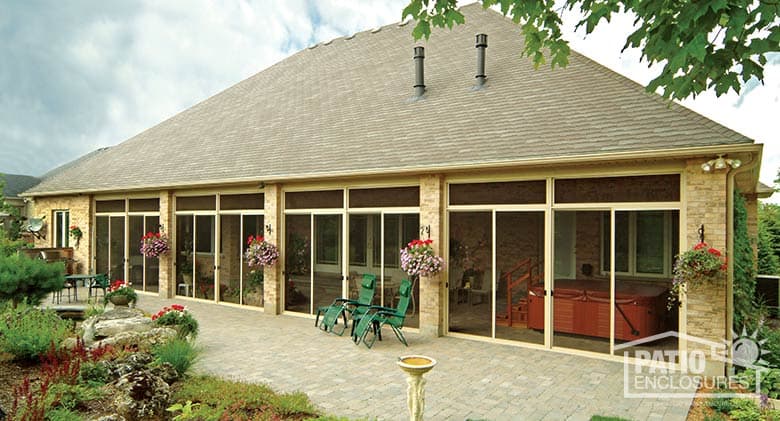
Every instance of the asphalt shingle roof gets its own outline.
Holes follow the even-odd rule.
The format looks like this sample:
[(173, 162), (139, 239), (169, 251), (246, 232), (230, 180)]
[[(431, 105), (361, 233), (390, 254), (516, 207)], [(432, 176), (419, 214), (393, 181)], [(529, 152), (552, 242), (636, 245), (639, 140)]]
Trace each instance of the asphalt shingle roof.
[[(46, 176), (43, 182), (27, 192), (33, 194), (76, 191), (106, 191), (227, 182), (261, 181), (440, 168), (488, 163), (519, 162), (532, 159), (595, 155), (607, 153), (745, 143), (753, 141), (678, 105), (645, 93), (643, 87), (572, 51), (567, 69), (534, 68), (528, 59), (520, 57), (522, 45), (518, 26), (499, 14), (475, 4), (463, 8), (467, 23), (448, 30), (436, 30), (425, 45), (426, 98), (412, 102), (414, 78), (412, 54), (415, 43), (410, 34), (413, 24), (395, 24), (307, 48), (114, 147), (97, 152)], [(486, 90), (473, 90), (476, 64), (475, 33), (488, 33)]]

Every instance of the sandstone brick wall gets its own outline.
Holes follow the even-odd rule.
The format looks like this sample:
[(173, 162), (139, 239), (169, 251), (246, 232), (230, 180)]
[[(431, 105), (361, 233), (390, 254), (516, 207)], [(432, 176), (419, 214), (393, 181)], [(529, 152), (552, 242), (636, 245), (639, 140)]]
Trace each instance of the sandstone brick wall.
[(176, 281), (176, 272), (174, 266), (175, 255), (176, 233), (174, 229), (174, 207), (173, 196), (171, 192), (166, 190), (160, 192), (159, 200), (160, 202), (160, 223), (169, 236), (171, 243), (172, 251), (166, 255), (159, 257), (159, 296), (163, 298), (171, 298), (175, 295)]
[[(687, 199), (686, 215), (687, 219), (684, 234), (687, 243), (682, 250), (688, 250), (698, 242), (698, 228), (703, 223), (705, 228), (705, 241), (712, 247), (722, 250), (726, 249), (726, 173), (722, 171), (706, 173), (701, 170), (701, 159), (687, 161), (685, 194)], [(724, 282), (717, 286), (695, 287), (689, 289), (687, 296), (687, 334), (713, 341), (720, 341), (726, 338), (726, 286)], [(689, 340), (688, 345), (689, 350), (698, 349), (709, 352), (709, 349)], [(722, 365), (711, 363), (710, 373), (722, 373)]]
[(92, 201), (90, 195), (75, 195), (71, 196), (43, 197), (35, 199), (31, 213), (32, 217), (39, 218), (45, 216), (45, 239), (35, 239), (35, 247), (55, 247), (54, 224), (54, 210), (67, 210), (70, 214), (70, 225), (76, 225), (82, 230), (83, 236), (77, 248), (73, 237), (70, 238), (70, 244), (74, 249), (74, 258), (76, 262), (76, 273), (89, 273), (92, 269), (93, 263), (91, 259), (92, 254), (91, 239), (93, 234), (92, 219)]
[[(273, 266), (264, 268), (264, 311), (269, 314), (280, 314), (282, 307), (280, 304), (281, 294), (281, 283), (283, 279), (281, 272), (284, 260), (284, 250), (280, 247), (280, 253), (279, 261)], [(281, 217), (281, 186), (278, 184), (266, 184), (264, 194), (265, 208), (264, 223), (271, 226), (271, 232), (265, 232), (265, 236), (266, 240), (278, 246), (280, 246), (279, 238)]]
[[(443, 223), (442, 218), (444, 207), (443, 194), (444, 184), (442, 175), (425, 175), (420, 177), (420, 226), (425, 227), (430, 226), (430, 237), (433, 241), (432, 247), (437, 255), (443, 255), (444, 249), (442, 242), (442, 235)], [(446, 291), (443, 280), (447, 279), (446, 266), (442, 273), (433, 276), (420, 278), (420, 302), (418, 306), (420, 313), (420, 330), (422, 334), (430, 336), (439, 336), (443, 334), (444, 305), (446, 297)]]

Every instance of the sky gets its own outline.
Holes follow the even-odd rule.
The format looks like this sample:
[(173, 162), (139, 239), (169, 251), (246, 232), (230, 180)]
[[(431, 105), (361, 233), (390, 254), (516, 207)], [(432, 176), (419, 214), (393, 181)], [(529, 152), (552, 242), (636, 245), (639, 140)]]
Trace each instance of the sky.
[[(98, 148), (115, 145), (260, 71), (309, 45), (399, 21), (407, 0), (287, 0), (283, 1), (131, 0), (118, 2), (84, 1), (22, 1), (0, 0), (0, 172), (38, 176)], [(764, 85), (749, 80), (742, 93), (716, 97), (711, 91), (681, 104), (765, 145), (760, 179), (771, 186), (780, 166), (780, 54), (776, 54), (765, 69)], [(644, 85), (653, 78), (655, 70), (640, 62), (639, 50), (620, 51), (633, 23), (629, 16), (618, 16), (589, 35), (572, 30), (577, 16), (568, 11), (564, 16), (565, 34), (573, 49)]]

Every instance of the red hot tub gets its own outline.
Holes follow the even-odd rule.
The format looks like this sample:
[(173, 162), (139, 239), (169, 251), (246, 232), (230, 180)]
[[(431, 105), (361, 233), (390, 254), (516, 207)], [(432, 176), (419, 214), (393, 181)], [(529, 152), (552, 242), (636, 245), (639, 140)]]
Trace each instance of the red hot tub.
[[(609, 283), (602, 281), (574, 280), (556, 280), (554, 289), (553, 320), (555, 332), (576, 334), (606, 338), (610, 337), (610, 308)], [(660, 333), (665, 330), (664, 317), (666, 310), (667, 287), (619, 280), (616, 282), (615, 305), (615, 339), (630, 341)], [(534, 286), (529, 289), (528, 310), (528, 328), (544, 330), (544, 286)]]

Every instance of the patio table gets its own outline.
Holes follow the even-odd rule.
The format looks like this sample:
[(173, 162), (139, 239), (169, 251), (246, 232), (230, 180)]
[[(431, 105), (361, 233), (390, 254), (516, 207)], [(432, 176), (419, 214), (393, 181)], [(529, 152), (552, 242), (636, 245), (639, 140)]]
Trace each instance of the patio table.
[[(65, 282), (71, 284), (74, 289), (74, 300), (78, 302), (77, 293), (78, 289), (77, 287), (78, 281), (83, 281), (84, 286), (88, 286), (92, 285), (96, 281), (96, 277), (102, 274), (75, 274), (71, 275), (65, 275)], [(59, 298), (58, 301), (59, 304)]]

